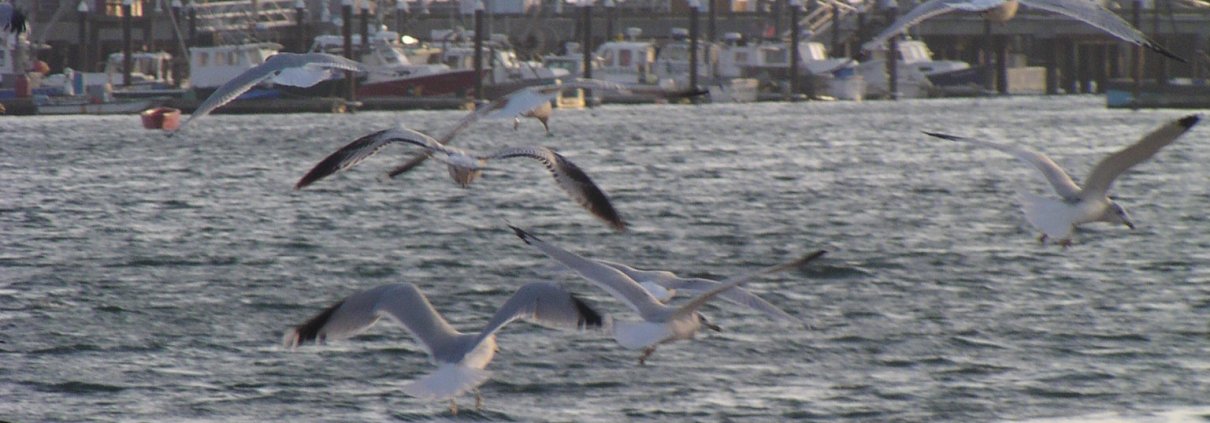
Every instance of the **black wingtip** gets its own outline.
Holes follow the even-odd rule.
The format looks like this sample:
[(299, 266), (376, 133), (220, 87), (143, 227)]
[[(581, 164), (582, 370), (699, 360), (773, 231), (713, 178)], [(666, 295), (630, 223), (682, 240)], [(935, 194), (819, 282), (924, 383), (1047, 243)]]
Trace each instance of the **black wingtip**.
[(934, 137), (949, 140), (959, 140), (962, 138), (955, 136), (941, 133), (925, 131), (922, 131), (922, 133)]
[(594, 328), (599, 328), (603, 326), (604, 320), (601, 314), (585, 302), (575, 295), (570, 295), (571, 299), (579, 314), (581, 316), (578, 325), (581, 328), (591, 327)]
[(1178, 124), (1187, 129), (1190, 128), (1199, 122), (1201, 117), (1198, 115), (1189, 115), (1178, 120)]
[(327, 308), (302, 324), (295, 327), (294, 331), (297, 335), (297, 344), (300, 345), (306, 342), (311, 341), (322, 342), (323, 340), (319, 334), (320, 330), (324, 327), (338, 308), (343, 305), (343, 301), (340, 301)]
[(17, 35), (21, 34), (27, 30), (27, 24), (26, 26), (27, 19), (26, 15), (14, 5), (9, 22), (5, 24), (5, 28)]
[(523, 240), (526, 244), (530, 244), (530, 238), (537, 239), (534, 237), (530, 234), (523, 230), (517, 227), (512, 225), (508, 225), (514, 232), (516, 236)]
[(1188, 64), (1188, 60), (1176, 55), (1162, 46), (1154, 43), (1146, 43), (1145, 46), (1150, 49), (1170, 59), (1177, 61), (1181, 63)]

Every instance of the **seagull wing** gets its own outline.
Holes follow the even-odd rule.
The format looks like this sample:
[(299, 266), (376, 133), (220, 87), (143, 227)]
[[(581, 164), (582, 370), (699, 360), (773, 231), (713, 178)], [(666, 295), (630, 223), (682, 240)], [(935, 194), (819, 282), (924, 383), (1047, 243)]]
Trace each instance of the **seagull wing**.
[[(600, 260), (595, 261), (619, 270), (642, 285), (650, 291), (664, 289), (663, 293), (694, 292), (705, 292), (720, 285), (719, 281), (702, 278), (686, 278), (680, 277), (671, 272), (661, 271), (640, 270), (623, 264)], [(719, 294), (720, 298), (732, 303), (754, 309), (776, 320), (783, 320), (801, 323), (801, 321), (756, 295), (742, 288), (737, 287)], [(652, 295), (660, 299), (661, 293), (652, 292)]]
[[(288, 85), (300, 84), (306, 80), (313, 80), (311, 86), (324, 78), (315, 79), (315, 71), (306, 72), (292, 69), (305, 67), (316, 68), (330, 68), (361, 71), (365, 70), (364, 66), (350, 60), (341, 57), (323, 53), (296, 54), (292, 53), (276, 53), (264, 62), (245, 71), (222, 85), (201, 103), (188, 118), (174, 133), (182, 131), (191, 121), (205, 116), (215, 109), (228, 103), (261, 82), (287, 71), (287, 76), (282, 80), (293, 83)], [(312, 76), (306, 76), (309, 72)]]
[(1082, 0), (1018, 0), (1022, 4), (1031, 7), (1045, 10), (1082, 21), (1125, 41), (1151, 49), (1163, 55), (1186, 64), (1187, 60), (1177, 56), (1162, 46), (1149, 39), (1139, 30), (1113, 12), (1094, 1)]
[(796, 268), (804, 265), (825, 254), (825, 250), (818, 250), (801, 257), (784, 263), (762, 269), (739, 276), (730, 278), (720, 283), (716, 286), (698, 295), (677, 309), (670, 320), (687, 315), (694, 312), (714, 297), (748, 282), (754, 278), (766, 274), (780, 272)]
[(1022, 161), (1033, 166), (1042, 172), (1057, 194), (1066, 200), (1079, 200), (1081, 189), (1062, 168), (1045, 155), (1029, 149), (991, 142), (932, 132), (923, 132), (934, 137), (973, 144), (996, 149), (1012, 155)]
[(272, 78), (273, 83), (301, 87), (309, 87), (329, 78), (334, 70), (342, 70), (362, 72), (368, 71), (363, 65), (357, 62), (343, 57), (325, 53), (308, 53), (304, 54), (280, 53), (269, 59), (280, 57), (282, 69)]
[(541, 251), (549, 257), (562, 264), (609, 293), (632, 309), (646, 320), (660, 317), (666, 308), (636, 282), (617, 270), (570, 252), (541, 240), (519, 228), (510, 225), (516, 235), (529, 245)]
[(920, 4), (905, 14), (899, 17), (890, 25), (869, 41), (863, 44), (862, 51), (871, 51), (879, 48), (890, 38), (919, 23), (929, 18), (955, 10), (974, 12), (983, 11), (1003, 4), (1006, 0), (930, 0)]
[(379, 131), (362, 137), (348, 144), (325, 158), (316, 165), (296, 183), (295, 190), (301, 189), (323, 178), (340, 171), (348, 169), (375, 154), (384, 147), (393, 142), (405, 142), (423, 147), (430, 151), (445, 149), (440, 144), (425, 134), (401, 126), (395, 128)]
[(582, 300), (556, 284), (548, 282), (534, 282), (523, 286), (502, 305), (479, 334), (476, 344), (489, 337), (509, 323), (519, 319), (525, 319), (544, 326), (562, 328), (583, 329), (604, 327), (607, 317), (602, 315)]
[(13, 4), (7, 3), (0, 3), (0, 30), (19, 35), (27, 30), (26, 22), (27, 18), (25, 14)]
[(1105, 196), (1116, 178), (1131, 167), (1146, 160), (1154, 155), (1163, 147), (1169, 145), (1195, 125), (1201, 118), (1196, 115), (1192, 115), (1167, 123), (1146, 135), (1135, 144), (1110, 155), (1101, 160), (1088, 175), (1084, 182), (1084, 189), (1081, 193), (1081, 198), (1099, 198)]
[(612, 205), (607, 195), (576, 165), (561, 155), (548, 148), (542, 147), (519, 147), (502, 149), (485, 158), (490, 160), (517, 157), (528, 157), (542, 162), (554, 178), (557, 184), (572, 197), (575, 201), (594, 215), (605, 221), (616, 230), (621, 231), (626, 230), (626, 225)]
[(322, 342), (329, 338), (334, 339), (346, 338), (357, 334), (372, 326), (383, 316), (390, 317), (406, 329), (432, 357), (433, 352), (452, 342), (459, 333), (437, 312), (417, 287), (409, 283), (380, 286), (354, 294), (329, 307), (309, 320), (287, 331), (283, 339), (284, 346), (292, 348), (309, 341)]
[[(476, 109), (465, 116), (453, 127), (436, 140), (443, 144), (449, 144), (457, 134), (479, 120), (485, 118), (493, 119), (508, 118), (514, 118), (541, 106), (553, 99), (559, 90), (581, 88), (618, 90), (623, 91), (627, 90), (627, 86), (607, 81), (581, 78), (568, 83), (560, 85), (553, 84), (521, 88), (489, 103), (479, 105)], [(413, 157), (406, 162), (395, 167), (387, 173), (388, 178), (393, 178), (414, 168), (423, 163), (431, 156), (427, 152)]]

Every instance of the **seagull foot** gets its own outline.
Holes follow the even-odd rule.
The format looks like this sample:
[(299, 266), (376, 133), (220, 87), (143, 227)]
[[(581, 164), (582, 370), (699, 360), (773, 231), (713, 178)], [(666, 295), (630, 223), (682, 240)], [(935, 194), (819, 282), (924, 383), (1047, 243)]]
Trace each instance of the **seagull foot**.
[(1038, 241), (1041, 244), (1045, 244), (1048, 239), (1048, 235), (1044, 233), (1039, 236)]
[(477, 411), (481, 411), (482, 407), (482, 397), (480, 391), (477, 389), (474, 390), (475, 396), (475, 410)]
[(1058, 244), (1064, 249), (1065, 249), (1072, 246), (1073, 242), (1070, 238), (1069, 238), (1061, 240)]
[(655, 352), (655, 347), (649, 347), (644, 349), (642, 354), (639, 359), (639, 365), (645, 365), (645, 360)]
[(455, 400), (451, 398), (450, 403), (450, 410), (452, 415), (456, 416), (458, 413), (458, 408)]

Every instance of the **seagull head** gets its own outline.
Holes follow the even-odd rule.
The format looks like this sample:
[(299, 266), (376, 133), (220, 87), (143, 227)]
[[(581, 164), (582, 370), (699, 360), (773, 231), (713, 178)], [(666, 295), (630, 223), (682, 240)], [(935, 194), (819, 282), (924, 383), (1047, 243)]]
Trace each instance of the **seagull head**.
[(1128, 213), (1122, 206), (1115, 202), (1111, 201), (1109, 211), (1106, 215), (1106, 221), (1113, 223), (1120, 223), (1128, 227), (1133, 230), (1135, 226)]

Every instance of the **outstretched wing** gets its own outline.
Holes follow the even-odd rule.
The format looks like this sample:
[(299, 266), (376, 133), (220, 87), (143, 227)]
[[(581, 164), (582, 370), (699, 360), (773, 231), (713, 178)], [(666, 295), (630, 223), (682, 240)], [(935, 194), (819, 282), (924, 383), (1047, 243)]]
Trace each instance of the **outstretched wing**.
[(406, 329), (430, 355), (452, 341), (458, 333), (432, 306), (418, 288), (409, 283), (380, 286), (348, 296), (302, 324), (287, 331), (283, 337), (283, 346), (292, 348), (309, 341), (323, 342), (329, 339), (339, 339), (353, 336), (371, 327), (383, 316), (390, 317)]
[(537, 249), (599, 287), (632, 309), (646, 320), (657, 318), (665, 310), (664, 306), (636, 282), (618, 270), (550, 244), (517, 227), (509, 225), (516, 235), (529, 245)]
[(27, 19), (26, 15), (19, 9), (15, 5), (7, 3), (0, 3), (0, 30), (12, 33), (18, 35), (28, 30), (26, 24)]
[(787, 262), (748, 273), (737, 277), (733, 277), (721, 282), (716, 286), (698, 295), (685, 304), (680, 306), (673, 315), (674, 319), (694, 312), (714, 297), (746, 283), (757, 276), (789, 270), (802, 266), (825, 254), (825, 250), (818, 250), (801, 257)]
[(296, 183), (294, 189), (298, 190), (334, 173), (348, 169), (375, 154), (384, 147), (393, 142), (404, 142), (414, 144), (430, 150), (441, 149), (441, 145), (425, 134), (400, 126), (395, 128), (379, 131), (362, 137), (348, 144), (325, 158), (316, 165)]
[[(215, 109), (228, 103), (261, 82), (274, 77), (286, 71), (287, 77), (282, 80), (289, 85), (298, 85), (308, 81), (313, 85), (324, 78), (316, 79), (317, 73), (326, 75), (326, 71), (320, 72), (319, 69), (340, 69), (358, 71), (365, 71), (363, 65), (345, 58), (325, 53), (296, 54), (292, 53), (277, 53), (262, 63), (245, 71), (222, 85), (197, 107), (185, 122), (180, 125), (176, 131), (168, 133), (169, 135), (182, 131), (194, 120), (205, 116)], [(302, 70), (297, 68), (310, 68), (310, 71)]]
[(490, 336), (508, 324), (518, 319), (525, 319), (544, 326), (577, 329), (600, 328), (606, 325), (608, 316), (603, 315), (582, 300), (556, 284), (548, 282), (534, 282), (523, 286), (503, 304), (479, 333), (478, 343)]
[(1058, 195), (1065, 199), (1074, 201), (1080, 198), (1081, 190), (1066, 172), (1048, 157), (1038, 152), (1024, 148), (991, 142), (926, 131), (925, 134), (935, 137), (955, 141), (959, 141), (996, 149), (1008, 153), (1041, 171)]
[[(449, 144), (457, 134), (479, 120), (484, 118), (495, 119), (507, 119), (514, 118), (549, 103), (556, 95), (558, 91), (565, 89), (575, 89), (579, 88), (612, 90), (625, 92), (630, 89), (622, 84), (601, 80), (580, 78), (564, 84), (553, 84), (527, 87), (516, 90), (492, 102), (481, 104), (472, 112), (463, 117), (457, 124), (437, 139), (441, 144)], [(393, 178), (414, 168), (425, 162), (429, 158), (429, 154), (423, 153), (413, 157), (406, 162), (395, 167), (387, 173), (388, 177)]]
[(607, 195), (576, 165), (561, 155), (548, 148), (542, 147), (519, 147), (501, 149), (486, 159), (499, 159), (517, 157), (528, 157), (542, 162), (554, 178), (557, 184), (572, 197), (575, 201), (594, 215), (603, 220), (618, 231), (626, 230), (626, 225), (612, 205)]
[(1201, 118), (1197, 115), (1191, 115), (1165, 124), (1145, 136), (1133, 145), (1121, 150), (1102, 159), (1093, 169), (1085, 179), (1084, 190), (1081, 194), (1081, 198), (1099, 198), (1105, 196), (1116, 178), (1131, 167), (1148, 159), (1153, 156), (1163, 147), (1169, 145), (1195, 125)]
[(928, 18), (956, 10), (974, 12), (983, 11), (1003, 4), (1006, 0), (929, 0), (917, 6), (897, 19), (876, 36), (862, 46), (863, 51), (871, 51), (879, 48), (890, 38), (919, 23)]
[(1146, 37), (1141, 31), (1135, 28), (1116, 14), (1094, 1), (1084, 0), (1017, 0), (1023, 5), (1049, 11), (1082, 21), (1125, 41), (1151, 49), (1163, 55), (1183, 63), (1187, 63), (1187, 61)]

